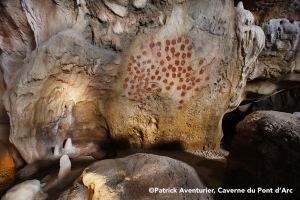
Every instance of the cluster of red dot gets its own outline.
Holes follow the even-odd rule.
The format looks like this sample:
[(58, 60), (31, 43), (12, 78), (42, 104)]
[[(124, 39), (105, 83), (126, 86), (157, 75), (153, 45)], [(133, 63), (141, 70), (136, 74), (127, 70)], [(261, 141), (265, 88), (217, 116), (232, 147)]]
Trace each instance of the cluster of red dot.
[[(178, 92), (180, 97), (179, 104), (184, 104), (183, 103), (186, 96), (192, 91), (196, 92), (200, 92), (200, 82), (204, 80), (209, 80), (209, 76), (205, 76), (204, 69), (201, 67), (206, 59), (194, 60), (193, 55), (193, 46), (190, 40), (182, 37), (172, 39), (163, 41), (153, 42), (145, 46), (143, 45), (140, 47), (141, 53), (135, 56), (131, 56), (126, 68), (127, 72), (123, 85), (124, 93), (123, 97), (139, 100), (149, 97), (149, 94), (156, 92), (157, 93), (169, 93)], [(182, 109), (181, 105), (177, 109)]]

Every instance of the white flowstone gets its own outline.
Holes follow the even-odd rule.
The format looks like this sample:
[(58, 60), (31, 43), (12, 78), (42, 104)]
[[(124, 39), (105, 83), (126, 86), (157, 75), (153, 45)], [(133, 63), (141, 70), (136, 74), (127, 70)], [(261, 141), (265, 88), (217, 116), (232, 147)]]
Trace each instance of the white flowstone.
[(133, 2), (133, 6), (138, 9), (141, 9), (145, 7), (147, 3), (147, 0), (134, 0)]
[(113, 32), (116, 34), (120, 34), (124, 32), (124, 29), (120, 22), (117, 22), (113, 27)]
[(33, 200), (35, 196), (41, 189), (41, 185), (39, 180), (27, 180), (13, 187), (7, 191), (5, 195), (0, 199), (2, 200)]
[(60, 169), (58, 175), (58, 180), (61, 180), (67, 177), (71, 170), (71, 162), (68, 155), (63, 155), (60, 159)]
[(60, 155), (59, 150), (59, 146), (57, 145), (55, 145), (54, 150), (54, 154), (52, 155), (57, 156), (59, 156)]
[(72, 142), (71, 138), (68, 138), (65, 144), (64, 149), (65, 150), (69, 150), (73, 148), (72, 143)]

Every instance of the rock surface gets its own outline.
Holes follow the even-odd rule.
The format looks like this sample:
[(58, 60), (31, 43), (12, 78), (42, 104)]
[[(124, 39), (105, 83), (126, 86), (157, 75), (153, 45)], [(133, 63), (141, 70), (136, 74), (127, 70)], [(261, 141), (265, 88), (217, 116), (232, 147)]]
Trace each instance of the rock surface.
[[(85, 169), (82, 175), (82, 183), (87, 187), (90, 198), (95, 199), (171, 199), (213, 199), (212, 194), (197, 194), (179, 193), (180, 188), (194, 188), (205, 189), (206, 185), (199, 178), (195, 170), (187, 164), (181, 162), (167, 157), (148, 154), (135, 154), (127, 157), (117, 159), (105, 160), (94, 163)], [(154, 193), (150, 193), (148, 189), (152, 187), (163, 188), (177, 188), (177, 193), (172, 194)], [(69, 195), (73, 195), (81, 190), (79, 187), (76, 191), (72, 189)]]
[[(244, 188), (248, 189), (249, 187), (256, 188), (273, 188), (274, 194), (264, 194), (263, 196), (257, 193), (247, 197), (248, 199), (259, 198), (270, 199), (274, 198), (295, 199), (299, 199), (300, 195), (299, 191), (300, 185), (298, 179), (300, 174), (299, 170), (300, 166), (299, 160), (300, 134), (300, 130), (299, 126), (300, 122), (299, 118), (292, 114), (272, 111), (259, 111), (248, 115), (242, 122), (238, 124), (237, 129), (238, 133), (234, 139), (230, 153), (229, 153), (225, 183), (226, 188)], [(288, 189), (293, 189), (292, 194), (288, 193), (274, 193), (277, 187)], [(236, 194), (228, 196), (228, 199), (243, 197), (245, 200), (245, 195), (241, 196)]]
[[(68, 10), (69, 27), (61, 32), (59, 23), (47, 31), (35, 24), (30, 24), (35, 35), (36, 49), (26, 59), (24, 64), (9, 82), (4, 98), (5, 107), (11, 119), (11, 129), (10, 140), (17, 148), (25, 160), (30, 163), (48, 154), (52, 154), (52, 148), (56, 145), (61, 147), (65, 139), (80, 140), (94, 139), (105, 142), (110, 137), (117, 145), (136, 148), (154, 148), (168, 144), (174, 144), (179, 148), (194, 150), (211, 149), (218, 149), (222, 135), (221, 124), (223, 115), (238, 106), (243, 98), (243, 89), (256, 58), (264, 46), (264, 35), (262, 30), (253, 24), (253, 15), (243, 8), (242, 2), (235, 9), (231, 0), (222, 1), (216, 0), (215, 1), (188, 1), (177, 4), (158, 4), (147, 3), (144, 8), (136, 10), (131, 4), (106, 1), (83, 3), (75, 9), (76, 15)], [(29, 10), (33, 19), (38, 18), (41, 10)], [(55, 5), (59, 11), (68, 4), (60, 2)], [(137, 23), (144, 24), (137, 29)], [(59, 33), (53, 35), (54, 30)]]

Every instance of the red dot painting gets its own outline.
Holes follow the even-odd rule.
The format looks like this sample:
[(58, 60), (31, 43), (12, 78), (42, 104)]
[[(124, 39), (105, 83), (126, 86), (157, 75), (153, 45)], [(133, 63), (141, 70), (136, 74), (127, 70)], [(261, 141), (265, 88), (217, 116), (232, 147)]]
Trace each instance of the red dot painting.
[(169, 38), (162, 41), (152, 41), (140, 46), (141, 51), (137, 55), (132, 55), (126, 65), (126, 75), (123, 82), (123, 91), (122, 98), (123, 97), (135, 100), (143, 100), (148, 98), (152, 93), (176, 95), (179, 99), (178, 102), (179, 106), (177, 108), (180, 110), (187, 97), (191, 96), (192, 93), (200, 93), (201, 84), (206, 81), (209, 81), (209, 75), (205, 73), (205, 58), (197, 59), (195, 58), (192, 41), (188, 38), (180, 36), (175, 38)]

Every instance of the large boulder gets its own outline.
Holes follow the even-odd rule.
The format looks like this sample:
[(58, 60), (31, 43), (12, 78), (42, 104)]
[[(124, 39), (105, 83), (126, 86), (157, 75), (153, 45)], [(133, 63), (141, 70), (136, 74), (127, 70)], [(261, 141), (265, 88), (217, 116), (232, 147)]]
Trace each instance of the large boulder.
[[(187, 189), (207, 189), (207, 187), (199, 177), (194, 169), (188, 165), (184, 163), (167, 157), (148, 154), (143, 154), (139, 153), (127, 157), (100, 161), (94, 163), (85, 169), (81, 177), (83, 184), (88, 190), (78, 186), (69, 190), (69, 194), (66, 196), (74, 196), (85, 192), (85, 199), (88, 196), (93, 199), (204, 199), (213, 199), (213, 195), (206, 192), (198, 193), (188, 193), (180, 192), (180, 188)], [(155, 188), (163, 189), (172, 189), (170, 192), (155, 191)]]
[[(299, 158), (300, 146), (300, 119), (295, 115), (287, 113), (272, 111), (257, 111), (247, 116), (243, 121), (238, 124), (237, 129), (238, 134), (236, 135), (232, 144), (232, 149), (229, 154), (225, 184), (226, 188), (243, 188), (247, 189), (250, 187), (256, 189), (255, 194), (251, 194), (247, 199), (260, 198), (264, 198), (271, 199), (275, 197), (281, 197), (285, 199), (299, 199), (300, 195), (300, 185), (298, 179), (300, 174), (299, 170), (300, 166)], [(268, 189), (272, 188), (274, 192), (266, 194), (258, 193), (258, 188)], [(246, 199), (247, 195), (239, 196), (234, 193), (231, 197)], [(292, 189), (292, 193), (285, 191), (282, 189)], [(280, 187), (280, 192), (276, 193), (276, 190)]]

